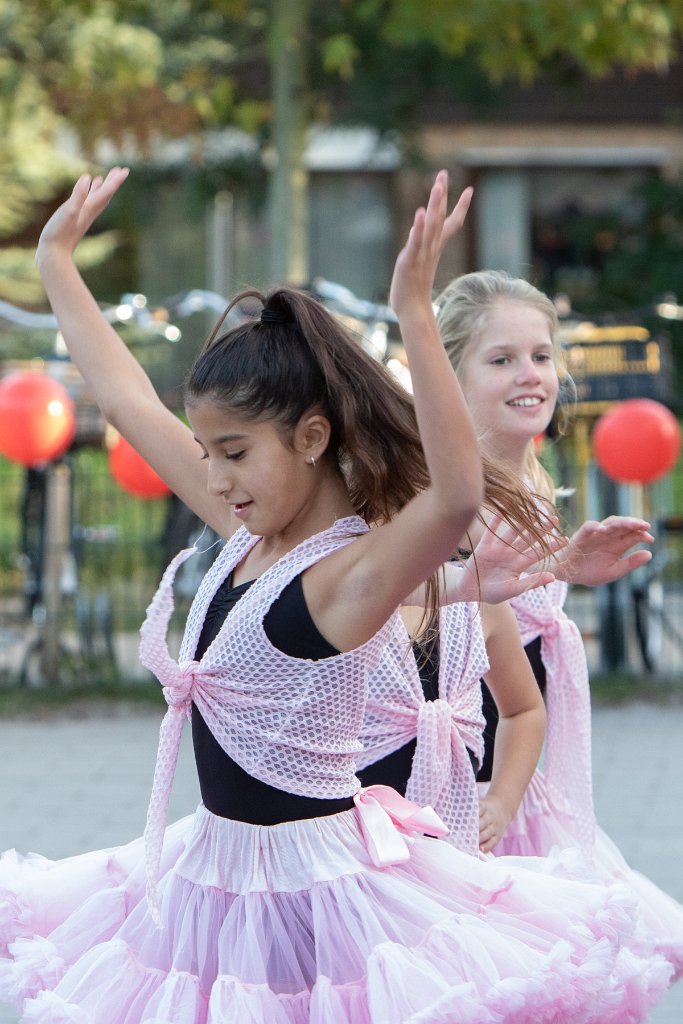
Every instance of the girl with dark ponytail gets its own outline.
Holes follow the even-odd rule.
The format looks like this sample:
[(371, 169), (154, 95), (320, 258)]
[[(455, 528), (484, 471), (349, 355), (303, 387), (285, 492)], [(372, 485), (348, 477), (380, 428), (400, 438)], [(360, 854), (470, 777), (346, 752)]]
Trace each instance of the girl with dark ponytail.
[[(174, 574), (194, 550), (179, 553), (168, 568), (142, 628), (141, 658), (159, 676), (167, 702), (145, 834), (146, 899), (134, 849), (107, 851), (105, 875), (85, 899), (94, 853), (46, 868), (44, 861), (17, 872), (16, 858), (0, 859), (4, 959), (0, 959), (0, 997), (22, 1000), (26, 1020), (129, 1024), (151, 1021), (346, 1024), (419, 1021), (597, 1021), (652, 999), (660, 965), (630, 939), (628, 908), (607, 888), (554, 877), (548, 865), (522, 870), (513, 862), (487, 863), (429, 838), (446, 831), (437, 815), (384, 787), (362, 790), (354, 772), (369, 676), (396, 629), (398, 604), (450, 558), (483, 500), (482, 468), (474, 428), (437, 332), (430, 297), (441, 251), (464, 221), (470, 192), (447, 214), (447, 176), (441, 172), (396, 262), (391, 294), (411, 366), (415, 407), (314, 300), (283, 288), (265, 296), (262, 317), (211, 341), (189, 374), (186, 395), (190, 431), (159, 407), (148, 380), (103, 319), (73, 265), (72, 250), (126, 176), (117, 168), (103, 180), (82, 179), (42, 232), (39, 267), (71, 351), (104, 408), (167, 481), (213, 528), (230, 536), (196, 592), (177, 660), (166, 647)], [(202, 800), (193, 818), (166, 830), (167, 805), (183, 721), (190, 714)], [(45, 882), (51, 868), (58, 886)]]

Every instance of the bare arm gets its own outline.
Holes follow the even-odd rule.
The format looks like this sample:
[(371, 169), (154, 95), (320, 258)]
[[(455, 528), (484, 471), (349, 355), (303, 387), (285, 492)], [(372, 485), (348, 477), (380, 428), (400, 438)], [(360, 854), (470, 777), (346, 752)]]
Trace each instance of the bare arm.
[(491, 785), (480, 805), (480, 849), (487, 854), (495, 847), (517, 810), (540, 757), (545, 731), (545, 706), (522, 644), (514, 614), (508, 605), (482, 606), (490, 670), (485, 678), (497, 706), (500, 717), (496, 734)]
[(317, 610), (317, 626), (342, 650), (358, 645), (375, 633), (406, 596), (448, 559), (474, 517), (483, 497), (482, 467), (477, 439), (468, 408), (439, 336), (432, 306), (433, 281), (443, 248), (461, 227), (472, 195), (469, 189), (463, 193), (451, 214), (447, 216), (447, 174), (439, 172), (426, 209), (418, 209), (408, 241), (398, 257), (392, 281), (391, 302), (397, 314), (410, 366), (417, 419), (430, 478), (430, 486), (405, 506), (389, 523), (375, 528), (354, 543), (308, 572), (311, 603)]
[(113, 168), (105, 179), (81, 176), (70, 197), (51, 217), (42, 232), (36, 255), (36, 263), (71, 357), (90, 387), (105, 418), (120, 431), (189, 507), (203, 520), (224, 536), (232, 532), (235, 525), (225, 506), (208, 494), (206, 467), (200, 460), (201, 453), (189, 430), (161, 401), (145, 372), (103, 315), (76, 268), (73, 255), (78, 243), (121, 186), (128, 173), (126, 168)]

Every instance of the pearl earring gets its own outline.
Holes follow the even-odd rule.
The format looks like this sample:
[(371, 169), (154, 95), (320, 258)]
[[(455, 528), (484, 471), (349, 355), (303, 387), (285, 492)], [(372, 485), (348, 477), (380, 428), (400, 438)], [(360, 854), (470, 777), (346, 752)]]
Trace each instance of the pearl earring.
[(308, 464), (315, 468), (316, 462), (315, 457), (311, 455), (307, 460)]

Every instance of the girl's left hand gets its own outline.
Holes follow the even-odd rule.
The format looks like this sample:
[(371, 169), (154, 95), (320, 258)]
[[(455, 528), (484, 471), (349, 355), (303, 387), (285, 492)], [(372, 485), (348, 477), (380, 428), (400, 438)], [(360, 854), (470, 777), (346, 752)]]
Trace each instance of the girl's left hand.
[(451, 214), (447, 216), (448, 173), (440, 170), (435, 180), (426, 209), (422, 206), (417, 210), (407, 242), (397, 257), (390, 289), (389, 303), (398, 317), (416, 304), (426, 301), (431, 305), (435, 277), (440, 258), (447, 243), (462, 228), (474, 190), (470, 186), (464, 190)]
[(488, 795), (481, 797), (479, 815), (480, 820), (479, 827), (479, 848), (482, 853), (490, 853), (502, 838), (510, 821), (509, 817), (498, 798)]
[[(489, 604), (497, 604), (511, 599), (528, 590), (551, 583), (555, 578), (554, 573), (542, 567), (543, 554), (525, 531), (519, 532), (496, 516), (484, 530), (471, 555), (460, 565), (449, 565), (446, 572), (446, 603), (457, 601), (482, 601)], [(558, 534), (548, 536), (548, 542), (555, 557), (560, 557), (568, 539)]]
[(622, 516), (611, 516), (601, 522), (587, 521), (572, 535), (567, 546), (558, 556), (558, 564), (555, 571), (557, 577), (572, 583), (595, 586), (615, 581), (648, 562), (652, 556), (652, 552), (646, 549), (639, 549), (628, 556), (627, 552), (637, 544), (651, 544), (654, 540), (649, 523), (639, 518)]

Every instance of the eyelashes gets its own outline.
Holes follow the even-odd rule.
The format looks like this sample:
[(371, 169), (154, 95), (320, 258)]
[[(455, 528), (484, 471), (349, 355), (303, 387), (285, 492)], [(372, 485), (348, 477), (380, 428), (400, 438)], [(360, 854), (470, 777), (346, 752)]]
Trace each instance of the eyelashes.
[[(227, 460), (236, 461), (242, 459), (245, 453), (244, 451), (240, 451), (235, 453), (225, 453), (223, 457)], [(208, 453), (204, 452), (200, 456), (200, 461), (208, 461), (209, 457)]]

